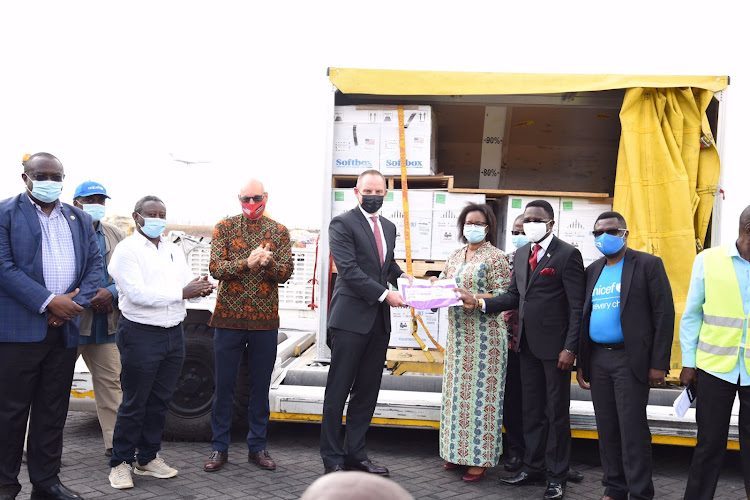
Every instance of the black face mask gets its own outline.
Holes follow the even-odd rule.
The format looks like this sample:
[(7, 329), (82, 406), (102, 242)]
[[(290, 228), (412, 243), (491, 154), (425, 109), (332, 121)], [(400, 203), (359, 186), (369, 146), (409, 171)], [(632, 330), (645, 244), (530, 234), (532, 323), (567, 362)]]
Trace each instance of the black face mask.
[(370, 214), (374, 214), (383, 206), (384, 196), (378, 195), (362, 195), (362, 199), (361, 206), (364, 211)]

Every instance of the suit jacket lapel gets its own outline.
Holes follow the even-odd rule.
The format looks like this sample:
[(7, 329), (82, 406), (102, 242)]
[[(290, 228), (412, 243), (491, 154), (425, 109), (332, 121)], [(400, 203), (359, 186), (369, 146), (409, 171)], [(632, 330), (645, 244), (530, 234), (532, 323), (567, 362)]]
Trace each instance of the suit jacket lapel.
[(528, 272), (529, 267), (528, 263), (529, 259), (531, 246), (529, 243), (516, 250), (516, 257), (514, 260), (514, 267), (513, 271), (515, 275), (517, 288), (520, 291), (526, 291), (529, 277)]
[[(541, 259), (539, 259), (536, 267), (534, 271), (528, 281), (527, 289), (538, 275), (550, 259), (556, 247), (557, 239), (554, 235), (551, 241)], [(530, 251), (529, 256), (530, 258)]]
[(32, 203), (26, 194), (21, 194), (19, 198), (19, 203), (21, 210), (26, 218), (35, 240), (39, 241), (39, 245), (41, 248), (41, 227), (36, 210)]
[(588, 317), (592, 309), (592, 298), (593, 290), (606, 263), (606, 259), (599, 259), (590, 265), (591, 271), (590, 278), (587, 282), (586, 287), (586, 291), (584, 307), (584, 316)]
[(635, 262), (635, 253), (628, 249), (627, 248), (624, 260), (621, 281), (620, 304), (620, 314), (621, 316), (626, 304), (634, 272)]
[(82, 245), (82, 237), (80, 231), (80, 227), (75, 214), (71, 209), (64, 204), (62, 204), (62, 213), (71, 231), (73, 246), (74, 249), (82, 249), (79, 251), (74, 251), (76, 263), (76, 270), (77, 278), (76, 283), (80, 282), (82, 276), (83, 266), (83, 256), (85, 252), (83, 249), (88, 250), (88, 245)]

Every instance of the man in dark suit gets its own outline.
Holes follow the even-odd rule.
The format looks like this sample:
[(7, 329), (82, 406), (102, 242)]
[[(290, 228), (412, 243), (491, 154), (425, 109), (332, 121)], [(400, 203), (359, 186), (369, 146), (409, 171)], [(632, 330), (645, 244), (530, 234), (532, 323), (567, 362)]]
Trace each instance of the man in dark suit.
[(581, 254), (578, 250), (553, 235), (554, 213), (550, 204), (542, 199), (528, 203), (524, 211), (524, 233), (531, 241), (517, 250), (514, 257), (514, 271), (508, 293), (488, 299), (479, 299), (479, 304), (468, 294), (461, 292), (465, 307), (479, 307), (488, 314), (517, 308), (519, 312), (519, 346), (522, 389), (523, 431), (526, 449), (523, 468), (516, 476), (500, 479), (507, 484), (520, 485), (540, 482), (546, 478), (547, 486), (544, 496), (546, 500), (563, 498), (568, 475), (571, 442), (569, 408), (570, 400), (570, 373), (578, 348), (585, 281)]
[(650, 387), (663, 387), (669, 366), (675, 316), (671, 288), (662, 260), (658, 257), (627, 248), (628, 231), (625, 219), (618, 212), (605, 212), (598, 217), (593, 230), (597, 248), (605, 255), (586, 269), (586, 292), (583, 312), (577, 379), (582, 388), (591, 390), (598, 432), (606, 500), (649, 499), (655, 498), (652, 476), (651, 439), (646, 413)]
[[(406, 305), (398, 292), (388, 290), (388, 283), (395, 284), (398, 277), (412, 278), (401, 270), (394, 260), (396, 229), (393, 223), (378, 215), (387, 191), (384, 177), (377, 170), (367, 170), (359, 176), (355, 190), (359, 206), (333, 219), (329, 226), (329, 233), (331, 253), (338, 273), (330, 305), (328, 324), (330, 331), (331, 360), (326, 387), (322, 422), (320, 451), (326, 473), (339, 471), (348, 468), (388, 476), (388, 468), (373, 464), (368, 458), (365, 447), (365, 436), (375, 409), (390, 333), (389, 307), (402, 307)], [(346, 435), (342, 446), (340, 434), (344, 406), (351, 391), (351, 398), (347, 409)]]
[(31, 498), (75, 499), (82, 497), (60, 484), (59, 476), (63, 434), (79, 340), (79, 313), (90, 304), (98, 289), (103, 271), (101, 256), (90, 216), (79, 209), (59, 201), (64, 175), (63, 167), (58, 159), (45, 152), (23, 158), (25, 192), (0, 202), (0, 430), (0, 500), (14, 499), (21, 488), (17, 478), (20, 469), (27, 421), (30, 412), (27, 461), (29, 477), (33, 486)]

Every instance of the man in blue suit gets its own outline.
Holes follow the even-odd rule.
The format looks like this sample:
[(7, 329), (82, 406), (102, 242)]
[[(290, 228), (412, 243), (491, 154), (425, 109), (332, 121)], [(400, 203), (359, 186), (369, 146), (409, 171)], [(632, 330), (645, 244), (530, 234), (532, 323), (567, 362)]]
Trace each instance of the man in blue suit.
[(79, 314), (96, 294), (102, 274), (102, 260), (90, 216), (79, 209), (59, 201), (64, 175), (62, 163), (49, 153), (39, 153), (24, 158), (22, 178), (27, 190), (15, 197), (0, 201), (0, 430), (0, 500), (14, 499), (22, 487), (17, 478), (20, 469), (27, 419), (29, 423), (27, 466), (32, 488), (31, 499), (77, 499), (82, 497), (61, 484), (59, 477), (63, 435), (79, 338)]

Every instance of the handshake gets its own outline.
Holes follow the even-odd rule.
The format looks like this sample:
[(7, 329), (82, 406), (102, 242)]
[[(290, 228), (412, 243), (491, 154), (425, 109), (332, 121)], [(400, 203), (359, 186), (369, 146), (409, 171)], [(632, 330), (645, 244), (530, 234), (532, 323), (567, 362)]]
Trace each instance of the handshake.
[(273, 259), (273, 253), (270, 249), (270, 243), (266, 243), (261, 245), (251, 252), (251, 253), (247, 258), (247, 265), (249, 269), (253, 269), (259, 265), (264, 267), (271, 263)]

